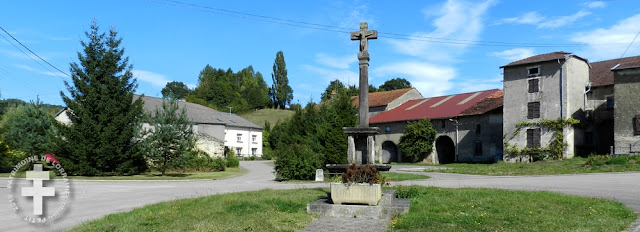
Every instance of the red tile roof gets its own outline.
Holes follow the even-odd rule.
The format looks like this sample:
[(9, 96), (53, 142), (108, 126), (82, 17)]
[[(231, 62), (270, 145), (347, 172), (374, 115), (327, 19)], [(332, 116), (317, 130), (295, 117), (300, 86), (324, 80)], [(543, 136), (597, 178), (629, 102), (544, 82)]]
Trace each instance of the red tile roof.
[[(374, 116), (370, 120), (371, 124), (377, 123), (401, 121), (414, 120), (425, 118), (431, 119), (446, 118), (461, 116), (463, 112), (468, 111), (466, 115), (471, 115), (480, 112), (488, 112), (492, 106), (485, 102), (481, 104), (488, 104), (483, 106), (477, 106), (478, 103), (490, 97), (493, 99), (501, 99), (501, 90), (495, 89), (490, 90), (435, 97), (408, 101), (392, 110), (384, 112)], [(499, 101), (501, 106), (501, 101), (497, 100), (490, 101)]]
[[(369, 101), (369, 107), (385, 106), (392, 102), (394, 100), (400, 97), (415, 88), (404, 88), (406, 89), (401, 89), (388, 91), (380, 92), (369, 93), (368, 97)], [(358, 107), (359, 105), (359, 97), (357, 96), (355, 97), (354, 98), (354, 106)]]
[[(613, 75), (612, 68), (620, 69), (622, 68), (629, 67), (640, 66), (640, 56), (636, 56), (632, 57), (624, 57), (626, 58), (608, 60), (591, 63), (590, 78), (590, 82), (592, 82), (592, 86), (604, 86), (613, 84)], [(621, 64), (617, 67), (615, 66)]]
[(564, 59), (566, 55), (570, 55), (573, 53), (562, 52), (564, 51), (557, 51), (559, 52), (554, 52), (543, 54), (533, 56), (529, 57), (516, 61), (510, 63), (506, 65), (500, 67), (500, 68), (504, 68), (504, 67), (521, 65), (525, 64), (534, 63), (553, 60), (562, 59)]
[(472, 106), (460, 113), (460, 116), (464, 116), (475, 115), (483, 114), (503, 106), (503, 101), (504, 91), (500, 90), (490, 95), (486, 98), (478, 102)]

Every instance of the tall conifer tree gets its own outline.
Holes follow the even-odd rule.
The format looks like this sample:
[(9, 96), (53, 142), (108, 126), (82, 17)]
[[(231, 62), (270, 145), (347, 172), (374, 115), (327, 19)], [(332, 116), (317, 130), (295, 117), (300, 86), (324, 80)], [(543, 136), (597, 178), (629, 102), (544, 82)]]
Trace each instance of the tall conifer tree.
[(70, 97), (61, 92), (62, 97), (68, 108), (67, 114), (72, 122), (68, 127), (60, 127), (66, 145), (64, 151), (59, 154), (66, 162), (65, 167), (71, 174), (88, 175), (104, 175), (137, 173), (144, 164), (142, 156), (136, 151), (133, 139), (138, 128), (142, 114), (142, 100), (137, 98), (134, 102), (134, 92), (137, 87), (137, 82), (132, 73), (132, 67), (128, 62), (128, 57), (124, 57), (124, 50), (121, 46), (122, 39), (118, 37), (115, 30), (111, 29), (108, 34), (100, 33), (98, 24), (94, 21), (89, 31), (85, 33), (88, 41), (80, 41), (84, 51), (78, 53), (79, 64), (74, 62), (70, 68), (73, 85), (65, 81)]
[(288, 81), (286, 65), (282, 51), (278, 51), (273, 66), (272, 80), (273, 84), (270, 90), (270, 94), (275, 107), (281, 109), (285, 109), (286, 105), (289, 105), (293, 97), (293, 89), (289, 86)]

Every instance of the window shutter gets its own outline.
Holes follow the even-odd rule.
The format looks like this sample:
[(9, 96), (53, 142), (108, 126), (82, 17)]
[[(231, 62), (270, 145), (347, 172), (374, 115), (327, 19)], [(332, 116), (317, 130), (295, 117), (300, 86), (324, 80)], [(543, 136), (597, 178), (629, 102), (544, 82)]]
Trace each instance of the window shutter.
[(636, 115), (634, 118), (634, 133), (635, 131), (634, 135), (640, 135), (640, 115)]
[(537, 79), (530, 79), (528, 82), (528, 92), (531, 93), (539, 92), (539, 79), (535, 78)]
[(528, 102), (528, 107), (527, 118), (529, 119), (540, 118), (540, 103), (538, 102), (530, 102), (529, 104)]
[(541, 132), (540, 128), (537, 128), (533, 130), (533, 133), (534, 147), (541, 147)]
[(527, 129), (527, 147), (531, 148), (536, 147), (541, 147), (541, 132), (540, 128), (537, 128), (533, 129)]

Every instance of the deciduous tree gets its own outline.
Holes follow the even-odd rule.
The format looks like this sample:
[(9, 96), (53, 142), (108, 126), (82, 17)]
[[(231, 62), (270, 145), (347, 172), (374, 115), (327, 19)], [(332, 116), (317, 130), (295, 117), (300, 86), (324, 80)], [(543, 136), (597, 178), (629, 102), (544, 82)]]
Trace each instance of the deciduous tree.
[(174, 99), (184, 99), (188, 96), (191, 91), (188, 87), (187, 85), (182, 82), (174, 81), (167, 83), (166, 85), (161, 91), (163, 98)]
[(403, 135), (401, 136), (399, 144), (399, 148), (403, 155), (407, 158), (412, 162), (416, 162), (420, 160), (425, 158), (433, 149), (433, 144), (435, 140), (436, 131), (433, 127), (431, 123), (428, 119), (421, 119), (421, 120), (412, 122), (408, 122), (408, 124)]
[(393, 78), (395, 79), (388, 80), (385, 82), (380, 86), (379, 87), (380, 91), (389, 91), (398, 89), (411, 88), (412, 86), (410, 82), (403, 78)]
[(282, 51), (278, 51), (273, 65), (273, 69), (272, 78), (273, 84), (270, 90), (270, 95), (275, 107), (281, 109), (285, 109), (290, 103), (293, 98), (293, 91), (288, 82), (287, 71), (286, 65), (283, 53)]

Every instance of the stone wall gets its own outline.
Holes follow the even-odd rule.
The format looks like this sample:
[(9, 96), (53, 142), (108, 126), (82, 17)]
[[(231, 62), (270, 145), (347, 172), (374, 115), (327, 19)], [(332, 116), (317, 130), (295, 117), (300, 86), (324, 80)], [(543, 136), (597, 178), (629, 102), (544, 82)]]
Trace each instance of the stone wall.
[(621, 154), (640, 153), (640, 135), (635, 134), (634, 117), (640, 114), (640, 68), (616, 70), (614, 74), (614, 91), (615, 95), (614, 100), (615, 107), (614, 116), (614, 135), (615, 145), (614, 150), (615, 154)]
[[(497, 156), (502, 156), (503, 145), (502, 126), (502, 114), (500, 110), (482, 115), (465, 116), (458, 118), (458, 142), (458, 157), (450, 157), (457, 162), (494, 162)], [(380, 133), (375, 136), (375, 141), (376, 161), (380, 163), (384, 151), (382, 145), (386, 142), (391, 142), (397, 147), (406, 127), (407, 123), (405, 120), (400, 122), (381, 123), (372, 125), (379, 128)], [(453, 140), (453, 147), (455, 150), (456, 138), (456, 129), (455, 122), (448, 119), (435, 119), (430, 121), (437, 132), (436, 138), (443, 137)], [(421, 162), (428, 163), (441, 163), (436, 147), (436, 143), (434, 140), (433, 151)], [(401, 151), (397, 150), (398, 162), (406, 162)], [(480, 152), (476, 153), (476, 147), (479, 142), (481, 148)], [(478, 131), (478, 124), (480, 126)]]
[(202, 151), (206, 153), (211, 157), (220, 157), (224, 158), (224, 143), (221, 141), (211, 136), (206, 135), (202, 134), (198, 134), (197, 133), (196, 138), (195, 148)]

